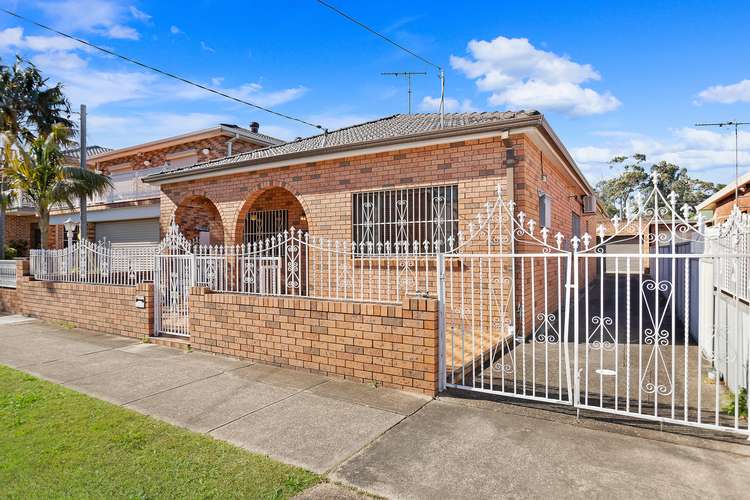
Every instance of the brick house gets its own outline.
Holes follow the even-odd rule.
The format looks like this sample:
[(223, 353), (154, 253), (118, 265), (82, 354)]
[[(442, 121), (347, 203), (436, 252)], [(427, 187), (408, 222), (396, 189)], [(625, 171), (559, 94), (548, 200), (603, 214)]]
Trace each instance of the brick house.
[[(471, 226), (497, 199), (498, 185), (506, 202), (513, 201), (516, 212), (538, 221), (537, 228), (546, 227), (569, 238), (593, 231), (602, 214), (593, 199), (594, 191), (541, 113), (537, 111), (447, 114), (442, 128), (437, 114), (396, 115), (295, 141), (206, 162), (164, 170), (143, 180), (161, 188), (161, 225), (163, 234), (174, 220), (189, 239), (199, 228), (208, 228), (209, 244), (229, 246), (257, 244), (293, 227), (317, 238), (348, 242), (356, 246), (433, 241), (471, 233)], [(248, 327), (229, 321), (217, 330), (215, 321), (204, 328), (197, 319), (191, 341), (210, 351), (284, 364), (298, 364), (313, 369), (331, 361), (318, 353), (326, 347), (299, 346), (299, 357), (282, 344), (294, 339), (279, 340), (269, 331), (272, 356)], [(515, 296), (529, 304), (529, 310), (553, 310), (558, 307), (559, 292), (549, 297), (532, 292), (562, 281), (561, 269), (537, 259), (515, 280), (529, 284)], [(485, 353), (481, 347), (450, 353), (460, 366)], [(311, 270), (332, 275), (336, 266), (326, 262), (312, 250)], [(502, 253), (539, 251), (533, 244), (517, 243), (513, 250), (503, 245)], [(536, 314), (526, 314), (521, 328), (531, 332), (535, 327)], [(361, 275), (370, 272), (366, 261), (351, 264)], [(484, 313), (489, 304), (476, 305), (477, 316)], [(470, 250), (480, 252), (488, 247), (472, 244)], [(511, 262), (502, 263), (505, 272), (511, 274)], [(190, 306), (201, 308), (202, 295)], [(434, 293), (434, 280), (423, 292)], [(219, 336), (207, 342), (205, 335)], [(410, 246), (408, 252), (423, 252)]]
[[(106, 240), (114, 244), (156, 244), (159, 240), (159, 189), (142, 182), (143, 177), (160, 171), (165, 168), (175, 168), (281, 143), (278, 139), (259, 133), (257, 122), (246, 128), (227, 124), (114, 150), (98, 146), (88, 147), (87, 162), (88, 167), (109, 175), (114, 185), (113, 189), (105, 195), (89, 201), (88, 226), (88, 239), (93, 241)], [(6, 241), (25, 240), (30, 248), (38, 248), (40, 239), (35, 211), (29, 204), (21, 200), (8, 211), (6, 222)], [(62, 208), (52, 212), (50, 220), (50, 247), (62, 248), (68, 243), (62, 223), (69, 218), (78, 222), (79, 217), (77, 209)], [(72, 150), (65, 155), (71, 165), (79, 165), (79, 152)]]
[[(497, 184), (528, 215), (569, 236), (589, 231), (594, 213), (584, 213), (584, 197), (594, 195), (593, 189), (540, 112), (447, 113), (444, 128), (436, 114), (396, 115), (323, 134), (208, 161), (165, 169), (147, 176), (143, 181), (161, 188), (161, 225), (163, 233), (174, 216), (183, 231), (192, 235), (196, 226), (210, 227), (211, 243), (241, 244), (294, 227), (321, 237), (358, 240), (366, 207), (380, 209), (380, 234), (375, 238), (386, 239), (395, 232), (396, 210), (391, 207), (403, 199), (420, 200), (438, 191), (448, 199), (448, 213), (453, 214), (451, 231), (464, 230), (486, 203), (494, 201)], [(432, 215), (414, 210), (406, 216), (416, 239), (425, 235)]]
[[(715, 224), (722, 222), (727, 219), (732, 212), (736, 203), (741, 213), (750, 213), (750, 171), (739, 178), (737, 183), (731, 182), (700, 204), (697, 209), (702, 212), (706, 219)], [(739, 195), (735, 200), (735, 194)], [(736, 191), (734, 186), (738, 186)]]

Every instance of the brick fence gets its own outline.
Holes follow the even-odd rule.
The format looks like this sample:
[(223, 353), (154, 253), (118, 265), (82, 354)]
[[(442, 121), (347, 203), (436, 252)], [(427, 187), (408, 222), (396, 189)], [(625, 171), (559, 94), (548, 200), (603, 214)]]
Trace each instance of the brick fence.
[[(143, 283), (136, 286), (121, 286), (39, 281), (33, 280), (28, 274), (29, 265), (28, 260), (17, 260), (17, 289), (0, 288), (0, 312), (11, 312), (53, 321), (65, 322), (86, 330), (121, 335), (138, 338), (151, 335), (153, 328), (154, 311), (153, 306), (153, 283)], [(145, 307), (141, 309), (136, 307), (136, 298), (143, 298)]]
[(436, 395), (438, 387), (438, 306), (436, 299), (408, 298), (400, 305), (386, 305), (294, 298), (265, 297), (212, 293), (204, 288), (193, 288), (190, 293), (191, 345), (196, 349), (283, 366), (295, 367), (318, 373), (366, 382), (374, 382), (390, 387)]
[[(433, 395), (438, 391), (438, 302), (430, 298), (407, 298), (400, 304), (391, 305), (281, 297), (268, 297), (210, 292), (207, 288), (196, 288), (190, 290), (190, 344), (195, 349), (365, 382)], [(0, 308), (41, 319), (66, 322), (86, 330), (141, 338), (153, 334), (154, 306), (153, 283), (143, 283), (135, 287), (40, 281), (28, 277), (28, 261), (18, 261), (17, 290), (0, 289)], [(136, 308), (136, 297), (144, 298), (145, 308)]]
[[(0, 312), (5, 313), (20, 313), (20, 293), (17, 288), (8, 288), (0, 287)], [(25, 259), (16, 259), (16, 281), (19, 282), (28, 272), (29, 261)]]
[[(82, 329), (137, 338), (142, 338), (151, 334), (153, 322), (153, 283), (141, 283), (137, 287), (37, 281), (25, 276), (18, 284), (20, 308), (19, 312), (25, 315), (70, 323)], [(145, 308), (141, 309), (135, 307), (136, 297), (143, 297)]]

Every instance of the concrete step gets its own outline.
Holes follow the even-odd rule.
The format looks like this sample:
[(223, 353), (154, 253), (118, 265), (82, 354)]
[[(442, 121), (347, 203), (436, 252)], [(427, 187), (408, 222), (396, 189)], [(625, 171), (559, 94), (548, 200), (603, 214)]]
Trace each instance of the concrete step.
[(167, 347), (179, 349), (187, 351), (191, 349), (190, 342), (188, 338), (182, 338), (159, 336), (150, 336), (149, 341), (150, 343)]

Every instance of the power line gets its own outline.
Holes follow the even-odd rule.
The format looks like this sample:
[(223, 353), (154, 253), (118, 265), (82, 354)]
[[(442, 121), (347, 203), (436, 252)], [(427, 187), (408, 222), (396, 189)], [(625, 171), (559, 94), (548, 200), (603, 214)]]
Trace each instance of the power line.
[(374, 29), (323, 0), (316, 0), (318, 3), (357, 25), (368, 31), (392, 45), (433, 67), (437, 69), (441, 84), (441, 90), (440, 113), (441, 127), (443, 126), (444, 118), (445, 86), (445, 77), (443, 68), (429, 60)]
[(322, 0), (315, 0), (320, 4), (333, 11), (352, 22), (356, 24), (377, 36), (389, 43), (406, 52), (429, 65), (434, 67), (439, 70), (443, 70), (440, 66), (434, 63), (422, 56), (407, 48), (388, 37), (380, 33), (362, 22), (361, 22), (330, 4)]
[(41, 28), (77, 42), (107, 54), (126, 61), (159, 74), (179, 81), (225, 98), (257, 109), (283, 118), (301, 123), (327, 132), (327, 129), (321, 125), (311, 123), (302, 119), (298, 118), (264, 107), (193, 81), (172, 73), (141, 62), (128, 56), (125, 56), (82, 39), (55, 29), (1, 7), (0, 11)]

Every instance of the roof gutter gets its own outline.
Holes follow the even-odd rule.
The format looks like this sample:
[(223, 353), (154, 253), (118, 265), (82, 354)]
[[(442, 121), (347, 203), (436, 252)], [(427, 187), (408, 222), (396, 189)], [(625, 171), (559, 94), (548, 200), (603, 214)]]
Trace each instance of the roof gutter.
[[(308, 151), (290, 153), (273, 157), (258, 158), (241, 161), (231, 164), (208, 165), (202, 168), (154, 174), (143, 178), (143, 182), (158, 184), (171, 180), (187, 177), (196, 177), (207, 174), (219, 172), (223, 175), (227, 175), (248, 167), (272, 163), (282, 167), (281, 163), (312, 157), (317, 157), (346, 152), (351, 152), (378, 147), (401, 145), (407, 145), (414, 142), (430, 141), (478, 133), (508, 131), (512, 129), (527, 126), (535, 126), (548, 127), (541, 115), (536, 117), (527, 117), (505, 121), (501, 123), (495, 123), (436, 130), (431, 132), (414, 134), (345, 145), (330, 146)], [(577, 167), (572, 163), (577, 171)]]

